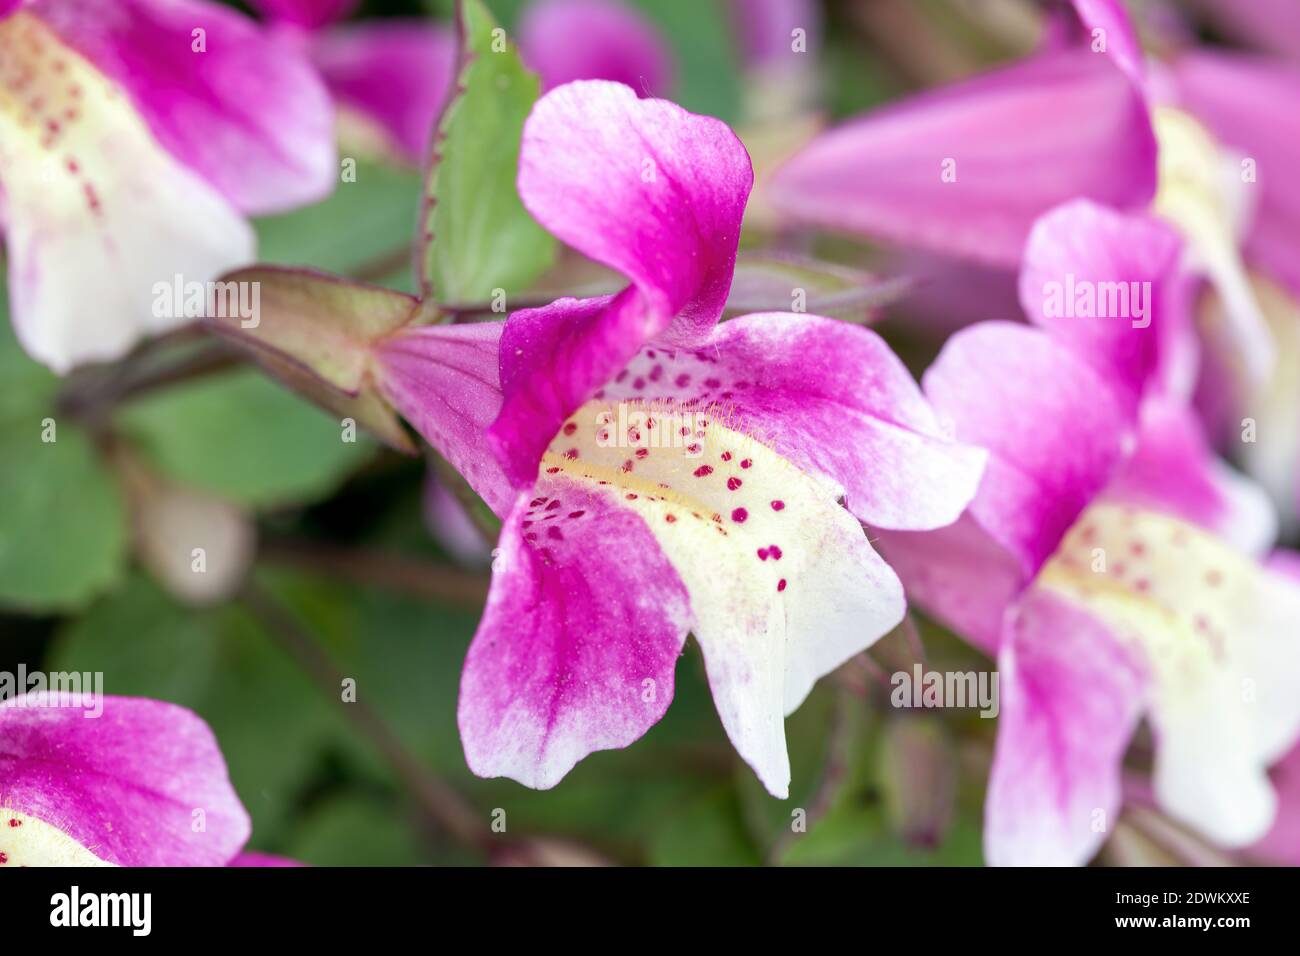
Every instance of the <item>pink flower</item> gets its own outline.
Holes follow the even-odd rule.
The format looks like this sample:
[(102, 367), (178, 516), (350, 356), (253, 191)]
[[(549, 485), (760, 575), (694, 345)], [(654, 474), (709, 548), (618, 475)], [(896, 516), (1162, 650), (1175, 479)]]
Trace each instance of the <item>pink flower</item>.
[(207, 725), (189, 710), (170, 704), (144, 699), (39, 693), (0, 703), (0, 866), (223, 866), (236, 857), (249, 837), (251, 821), (230, 784), (218, 745)]
[(618, 0), (535, 0), (524, 12), (518, 29), (520, 48), (526, 64), (541, 76), (544, 91), (580, 79), (604, 79), (626, 84), (643, 96), (662, 96), (670, 91), (672, 79), (671, 56), (662, 37), (640, 14)]
[(901, 529), (935, 528), (951, 522), (974, 495), (984, 455), (953, 442), (898, 359), (867, 329), (806, 314), (750, 314), (719, 325), (752, 176), (747, 152), (724, 124), (609, 82), (589, 81), (559, 87), (538, 101), (525, 127), (520, 158), (519, 192), (531, 215), (570, 246), (624, 275), (630, 284), (618, 294), (514, 312), (504, 324), (407, 326), (381, 340), (371, 361), (381, 393), (469, 480), (504, 522), (488, 604), (462, 675), (459, 724), (469, 766), (481, 776), (507, 776), (534, 787), (552, 787), (587, 753), (629, 745), (660, 719), (672, 698), (674, 669), (688, 632), (698, 639), (721, 720), (735, 747), (773, 794), (785, 796), (790, 776), (782, 722), (823, 676), (898, 623), (905, 607), (899, 582), (868, 544), (859, 522)]
[[(1086, 863), (1110, 832), (1120, 807), (1120, 764), (1140, 718), (1148, 719), (1155, 734), (1154, 794), (1163, 809), (1226, 846), (1243, 846), (1263, 836), (1277, 804), (1266, 771), (1300, 735), (1300, 702), (1293, 692), (1300, 665), (1293, 624), (1300, 612), (1300, 588), (1260, 562), (1277, 528), (1262, 493), (1213, 457), (1179, 390), (1186, 385), (1185, 285), (1175, 269), (1182, 243), (1170, 228), (1146, 216), (1121, 214), (1080, 200), (1046, 215), (1031, 231), (1021, 275), (1021, 306), (1037, 327), (985, 322), (954, 335), (923, 379), (926, 396), (955, 422), (958, 439), (988, 448), (992, 456), (980, 490), (966, 515), (952, 527), (923, 535), (884, 533), (881, 545), (916, 601), (970, 641), (998, 656), (1002, 709), (986, 807), (985, 855), (992, 864)], [(1077, 289), (1068, 317), (1051, 307), (1056, 282)], [(1121, 288), (1130, 305), (1118, 314), (1095, 304), (1118, 302)]]
[(456, 42), (453, 30), (444, 25), (413, 18), (389, 18), (358, 23), (338, 24), (358, 6), (356, 0), (252, 0), (252, 5), (264, 15), (284, 45), (310, 59), (326, 83), (344, 120), (373, 136), (405, 162), (418, 165), (429, 148), (434, 125), (452, 89), (456, 70)]
[(1144, 96), (1110, 57), (1075, 48), (1051, 51), (852, 120), (821, 135), (777, 171), (769, 185), (771, 202), (790, 220), (1003, 266), (1017, 265), (1033, 220), (1058, 204), (1081, 197), (1121, 208), (1143, 208), (1153, 197), (1156, 186), (1156, 145)]
[(331, 113), (327, 96), (306, 62), (280, 51), (243, 16), (221, 5), (193, 0), (124, 0), (110, 4), (80, 0), (30, 0), (0, 13), (0, 178), (13, 321), (18, 338), (30, 355), (60, 372), (80, 363), (119, 357), (140, 337), (182, 324), (188, 317), (156, 308), (156, 282), (204, 281), (254, 258), (255, 237), (243, 215), (272, 213), (317, 200), (329, 192), (336, 177)]

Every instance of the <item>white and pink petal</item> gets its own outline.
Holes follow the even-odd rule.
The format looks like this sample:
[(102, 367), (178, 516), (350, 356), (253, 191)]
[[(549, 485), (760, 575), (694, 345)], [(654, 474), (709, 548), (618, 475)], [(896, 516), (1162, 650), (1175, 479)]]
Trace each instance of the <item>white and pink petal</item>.
[(90, 0), (32, 0), (23, 11), (41, 20), (56, 36), (124, 92), (161, 146), (244, 213), (269, 214), (319, 200), (330, 193), (338, 179), (332, 111), (329, 94), (303, 53), (280, 42), (248, 18), (224, 5), (198, 0), (118, 0), (112, 4)]
[(192, 319), (173, 307), (173, 282), (205, 282), (254, 258), (255, 240), (251, 228), (210, 184), (162, 148), (117, 87), (26, 8), (0, 23), (0, 45), (6, 52), (0, 71), (0, 219), (5, 226), (12, 317), (19, 340), (31, 356), (62, 373), (78, 363), (117, 358), (142, 336), (167, 330)]
[(187, 709), (153, 700), (43, 693), (30, 694), (0, 704), (0, 820), (0, 865), (223, 866), (239, 852), (250, 834), (250, 819), (230, 784), (218, 745), (207, 725)]

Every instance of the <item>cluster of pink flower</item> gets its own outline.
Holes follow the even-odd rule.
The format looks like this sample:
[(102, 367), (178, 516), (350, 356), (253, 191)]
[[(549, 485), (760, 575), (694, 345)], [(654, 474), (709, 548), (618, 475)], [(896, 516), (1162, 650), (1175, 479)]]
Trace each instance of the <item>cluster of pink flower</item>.
[[(1149, 60), (1119, 0), (1080, 0), (1055, 12), (1043, 48), (1025, 60), (827, 129), (756, 181), (748, 150), (728, 125), (645, 94), (668, 84), (668, 60), (644, 24), (608, 4), (574, 0), (539, 5), (521, 29), (523, 52), (548, 87), (523, 126), (517, 185), (524, 207), (552, 236), (627, 280), (620, 292), (515, 311), (500, 322), (428, 322), (420, 300), (309, 273), (260, 268), (259, 280), (320, 302), (351, 294), (396, 316), (359, 359), (374, 399), (404, 419), (459, 471), (503, 523), (490, 594), (462, 676), (458, 726), (471, 770), (550, 788), (590, 752), (631, 745), (665, 714), (687, 634), (696, 636), (720, 719), (735, 748), (774, 797), (786, 797), (791, 776), (783, 723), (818, 681), (901, 624), (909, 602), (998, 660), (1002, 699), (986, 805), (985, 854), (991, 863), (1084, 864), (1097, 853), (1125, 799), (1144, 799), (1217, 844), (1297, 862), (1294, 795), (1272, 779), (1300, 736), (1300, 555), (1271, 550), (1300, 501), (1296, 322), (1300, 322), (1300, 130), (1300, 67), (1181, 45)], [(403, 155), (418, 157), (450, 83), (455, 41), (429, 28), (327, 26), (351, 3), (261, 0), (269, 28), (198, 1), (9, 0), (0, 4), (0, 176), (15, 328), (29, 353), (57, 369), (118, 355), (148, 328), (148, 275), (215, 275), (254, 259), (247, 215), (310, 202), (335, 180), (331, 103), (365, 115)], [(53, 708), (0, 706), (1, 861), (224, 864), (236, 856), (249, 830), (211, 735), (195, 717), (163, 703), (109, 698), (101, 722)], [(860, 324), (794, 311), (724, 317), (751, 190), (785, 231), (818, 228), (873, 238), (952, 269), (1018, 270), (1020, 321), (1001, 321), (974, 295), (951, 308), (962, 321), (918, 383), (878, 333)], [(808, 3), (747, 2), (745, 46), (755, 70), (780, 57), (794, 22), (817, 34)], [(686, 441), (610, 441), (600, 429), (629, 408), (690, 424)], [(1143, 718), (1155, 739), (1149, 779), (1128, 780), (1122, 761)], [(195, 23), (207, 30), (203, 70), (168, 57), (164, 38), (190, 37)], [(1226, 422), (1247, 429), (1237, 473), (1215, 453)], [(566, 56), (567, 17), (581, 17), (600, 43)], [(411, 69), (445, 77), (409, 96)]]

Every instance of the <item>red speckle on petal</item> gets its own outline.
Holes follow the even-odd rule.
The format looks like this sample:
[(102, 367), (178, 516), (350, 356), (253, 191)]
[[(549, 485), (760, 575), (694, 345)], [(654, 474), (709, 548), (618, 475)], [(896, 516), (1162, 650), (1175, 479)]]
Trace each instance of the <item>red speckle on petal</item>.
[(749, 469), (752, 465), (752, 460), (748, 459), (745, 459), (740, 462), (741, 469)]
[(673, 523), (677, 520), (675, 515), (671, 514), (664, 515), (666, 523)]
[(571, 435), (575, 433), (577, 429), (577, 425), (571, 422), (570, 423), (566, 423), (563, 429), (563, 433), (566, 435)]
[(768, 550), (771, 556), (774, 560), (780, 560), (783, 554), (780, 548), (776, 545), (771, 545)]
[(22, 821), (16, 818), (11, 818), (7, 824), (12, 828), (16, 828), (22, 826)]
[(579, 452), (577, 448), (571, 448), (565, 452), (564, 457), (569, 460), (576, 460), (579, 456)]
[(732, 520), (738, 523), (742, 523), (746, 521), (748, 517), (748, 513), (746, 509), (742, 508), (737, 508), (732, 511), (731, 516)]
[(638, 495), (634, 493), (629, 493), (625, 495), (626, 500), (632, 501), (638, 499)]
[(783, 510), (785, 506), (783, 500), (773, 500), (771, 503), (771, 507), (773, 511), (779, 511)]
[(731, 460), (732, 456), (729, 451), (724, 451), (720, 456), (722, 461), (727, 462)]
[(633, 460), (629, 459), (622, 464), (621, 469), (624, 473), (630, 473), (633, 469), (634, 465)]
[(683, 373), (676, 377), (675, 381), (676, 387), (686, 387), (690, 381), (690, 375)]
[(0, 852), (0, 865), (8, 864), (8, 856), (4, 852)]
[(729, 477), (727, 483), (727, 489), (734, 491), (740, 488), (743, 483), (738, 477)]
[(561, 503), (558, 498), (549, 502), (544, 510), (549, 512), (554, 510), (559, 507)]
[(713, 471), (712, 467), (707, 465), (702, 465), (693, 472), (694, 476), (699, 477), (704, 477), (712, 473)]
[(578, 518), (585, 514), (585, 510), (575, 510), (577, 511), (570, 512), (567, 517), (571, 519)]
[(778, 581), (777, 587), (777, 591), (782, 592), (786, 589), (787, 583), (786, 579), (783, 578)]
[(766, 548), (758, 548), (757, 551), (757, 555), (760, 560), (766, 561), (769, 555), (769, 550)]
[(645, 459), (649, 454), (649, 450), (646, 448), (636, 449), (635, 456), (638, 459)]

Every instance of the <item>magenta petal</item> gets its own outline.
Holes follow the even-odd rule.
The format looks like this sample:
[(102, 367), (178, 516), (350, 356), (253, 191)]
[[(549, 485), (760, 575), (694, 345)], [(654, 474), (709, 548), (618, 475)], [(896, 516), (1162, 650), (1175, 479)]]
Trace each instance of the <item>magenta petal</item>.
[(1035, 222), (1026, 246), (1019, 281), (1020, 303), (1027, 316), (1086, 360), (1136, 404), (1156, 364), (1162, 315), (1169, 310), (1166, 298), (1182, 244), (1173, 228), (1143, 214), (1126, 215), (1083, 199), (1055, 208)]
[(1300, 20), (1295, 17), (1296, 8), (1292, 0), (1250, 0), (1246, 3), (1239, 0), (1196, 0), (1196, 7), (1207, 15), (1226, 33), (1266, 51), (1300, 60)]
[(1143, 405), (1137, 446), (1105, 491), (1106, 497), (1177, 516), (1208, 529), (1247, 553), (1261, 554), (1275, 541), (1278, 530), (1278, 518), (1264, 490), (1219, 460), (1207, 442), (1201, 424), (1194, 412), (1179, 400), (1152, 397)]
[(1133, 24), (1121, 0), (1072, 0), (1076, 12), (1089, 34), (1087, 41), (1090, 49), (1095, 49), (1094, 42), (1097, 38), (1105, 41), (1104, 51), (1114, 58), (1117, 65), (1135, 82), (1141, 83), (1144, 71), (1144, 60), (1142, 50)]
[(128, 866), (224, 866), (249, 839), (250, 821), (230, 783), (218, 745), (206, 723), (186, 709), (159, 701), (114, 697), (101, 698), (103, 713), (87, 718), (89, 698), (60, 697), (56, 707), (50, 694), (24, 696), (0, 705), (0, 806), (48, 823), (106, 862)]
[(673, 696), (675, 664), (690, 625), (690, 606), (686, 590), (642, 518), (601, 491), (559, 476), (538, 482), (532, 497), (521, 495), (504, 526), (486, 611), (465, 662), (459, 701), (459, 725), (468, 765), (479, 777), (507, 776), (533, 788), (551, 788), (582, 758), (597, 750), (625, 747), (639, 738), (662, 717)]
[(1027, 579), (1019, 562), (967, 514), (952, 525), (927, 532), (878, 531), (873, 537), (874, 543), (901, 580), (910, 600), (959, 636), (994, 657), (1002, 638), (1004, 611), (1016, 600)]
[(616, 296), (584, 300), (562, 299), (546, 307), (513, 313), (501, 341), (501, 378), (505, 400), (500, 418), (492, 427), (492, 442), (516, 488), (531, 485), (540, 455), (567, 415), (622, 368), (650, 338), (687, 345), (708, 335), (720, 316), (731, 284), (741, 220), (754, 175), (744, 147), (724, 122), (691, 114), (664, 100), (638, 100), (630, 88), (606, 81), (583, 81), (562, 86), (539, 99), (525, 125), (520, 160), (519, 188), (522, 201), (539, 222), (578, 251), (626, 275), (633, 284)]
[(1299, 745), (1270, 770), (1270, 777), (1278, 798), (1278, 810), (1273, 824), (1267, 835), (1249, 849), (1250, 855), (1270, 864), (1286, 866), (1300, 866), (1300, 747)]
[(1179, 57), (1173, 69), (1181, 104), (1207, 125), (1225, 146), (1253, 160), (1258, 184), (1247, 188), (1259, 190), (1255, 219), (1247, 241), (1247, 256), (1300, 294), (1300, 197), (1300, 186), (1293, 171), (1300, 167), (1300, 112), (1293, 108), (1280, 108), (1278, 104), (1294, 104), (1300, 100), (1300, 65), (1226, 54), (1200, 52)]
[(487, 443), (486, 429), (501, 410), (501, 392), (498, 375), (498, 342), (504, 325), (487, 321), (479, 324), (409, 326), (381, 341), (373, 351), (378, 386), (386, 399), (430, 444), (459, 471), (496, 514), (505, 516), (515, 497)]
[(1132, 415), (1110, 385), (1081, 359), (1040, 331), (1011, 323), (992, 322), (976, 325), (953, 336), (923, 378), (924, 392), (937, 409), (955, 423), (957, 440), (988, 449), (992, 453), (971, 513), (992, 538), (1017, 557), (1027, 577), (1032, 577), (1085, 506), (1110, 478), (1133, 431)]
[(487, 437), (504, 470), (516, 488), (527, 488), (536, 477), (540, 457), (566, 417), (623, 367), (655, 329), (655, 319), (648, 313), (643, 297), (634, 286), (615, 296), (581, 300), (565, 298), (539, 309), (520, 310), (509, 317), (500, 341), (500, 373), (505, 399), (500, 416), (491, 425)]
[(1143, 671), (1103, 625), (1081, 610), (1048, 592), (1030, 591), (1010, 618), (999, 661), (1000, 710), (997, 741), (986, 800), (985, 855), (991, 865), (1082, 865), (1092, 857), (1113, 828), (1120, 809), (1120, 765), (1141, 712), (1145, 683)]
[(770, 313), (742, 316), (722, 324), (696, 349), (665, 349), (656, 345), (643, 349), (604, 391), (609, 398), (673, 402), (679, 406), (715, 409), (717, 419), (727, 427), (759, 438), (806, 473), (828, 476), (845, 490), (845, 505), (857, 518), (876, 527), (917, 530), (944, 526), (957, 519), (976, 492), (986, 456), (982, 450), (954, 442), (900, 360), (875, 332), (844, 322), (806, 314)]
[(1017, 265), (1033, 220), (1069, 198), (1084, 197), (1123, 208), (1146, 204), (1155, 195), (1156, 146), (1143, 97), (1109, 59), (1083, 50), (1037, 57), (854, 120), (821, 136), (776, 173), (769, 185), (771, 201), (795, 220), (1008, 266)]
[(249, 4), (266, 18), (275, 23), (290, 24), (306, 28), (317, 28), (347, 17), (359, 4), (360, 0), (249, 0)]
[(370, 22), (328, 30), (314, 39), (310, 56), (340, 105), (351, 108), (376, 121), (390, 136), (409, 162), (418, 163), (427, 149), (435, 123), (453, 84), (456, 59), (456, 42), (452, 31), (422, 21), (397, 19)]
[[(332, 108), (327, 91), (306, 59), (288, 45), (278, 43), (246, 17), (218, 4), (196, 0), (119, 0), (110, 4), (93, 0), (34, 0), (29, 8), (70, 45), (125, 89), (163, 147), (210, 182), (238, 208), (250, 214), (268, 214), (319, 200), (333, 189), (337, 176)], [(202, 30), (203, 51), (195, 51), (194, 30)]]
[(669, 52), (655, 28), (640, 15), (617, 0), (537, 0), (525, 10), (518, 27), (519, 44), (526, 64), (539, 74), (546, 90), (577, 80), (593, 79), (614, 81), (629, 86), (641, 96), (662, 96), (670, 90), (672, 70)]
[[(812, 0), (728, 0), (734, 27), (744, 59), (749, 66), (765, 69), (781, 65), (784, 60), (792, 66), (802, 68), (804, 60), (815, 58), (820, 45), (822, 18), (818, 4)], [(801, 52), (794, 49), (795, 30), (803, 30), (804, 47)]]
[(525, 206), (543, 226), (575, 249), (625, 275), (643, 294), (654, 332), (686, 345), (705, 336), (720, 316), (731, 282), (741, 221), (754, 176), (746, 148), (723, 121), (694, 115), (665, 100), (639, 100), (628, 86), (602, 81), (583, 81), (553, 90), (538, 101), (525, 125), (520, 155), (519, 190)]

